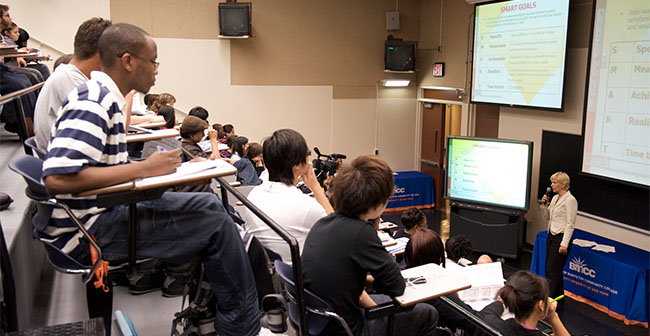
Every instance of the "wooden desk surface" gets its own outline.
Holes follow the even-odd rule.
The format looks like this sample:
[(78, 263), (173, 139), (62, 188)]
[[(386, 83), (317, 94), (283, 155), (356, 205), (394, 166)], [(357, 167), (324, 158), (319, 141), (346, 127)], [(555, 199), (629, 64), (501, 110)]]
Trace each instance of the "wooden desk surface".
[(153, 133), (130, 134), (127, 134), (127, 143), (136, 142), (141, 142), (160, 139), (179, 136), (180, 135), (179, 130), (175, 129), (165, 129), (161, 130), (150, 131)]
[(424, 277), (427, 282), (420, 284), (411, 284), (407, 283), (406, 289), (402, 295), (394, 298), (397, 303), (403, 306), (408, 306), (434, 298), (466, 289), (471, 287), (471, 283), (459, 275), (436, 264), (432, 263), (420, 266), (403, 270), (401, 275), (406, 279), (416, 277)]
[(107, 194), (115, 192), (129, 190), (138, 191), (145, 190), (203, 180), (209, 179), (222, 176), (233, 175), (237, 173), (237, 168), (222, 160), (210, 160), (199, 162), (185, 162), (179, 167), (175, 173), (131, 181), (107, 187), (91, 190), (73, 195), (79, 197), (86, 196)]

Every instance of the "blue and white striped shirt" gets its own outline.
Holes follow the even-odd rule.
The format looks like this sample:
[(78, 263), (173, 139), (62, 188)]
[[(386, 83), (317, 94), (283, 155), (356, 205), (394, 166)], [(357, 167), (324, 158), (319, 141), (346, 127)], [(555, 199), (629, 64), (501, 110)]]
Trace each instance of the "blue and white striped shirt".
[[(74, 89), (63, 103), (52, 129), (52, 138), (48, 147), (48, 153), (43, 166), (43, 178), (52, 175), (76, 173), (90, 166), (104, 167), (128, 163), (128, 156), (126, 148), (125, 117), (122, 112), (126, 102), (118, 87), (108, 75), (102, 72), (93, 71), (90, 80)], [(62, 209), (55, 209), (52, 213), (51, 218), (45, 229), (39, 232), (39, 239), (52, 243), (68, 254), (79, 245), (81, 234)], [(96, 196), (74, 197), (70, 194), (56, 195), (56, 199), (69, 206), (92, 235), (96, 230), (95, 223), (100, 214), (108, 209), (96, 207)]]

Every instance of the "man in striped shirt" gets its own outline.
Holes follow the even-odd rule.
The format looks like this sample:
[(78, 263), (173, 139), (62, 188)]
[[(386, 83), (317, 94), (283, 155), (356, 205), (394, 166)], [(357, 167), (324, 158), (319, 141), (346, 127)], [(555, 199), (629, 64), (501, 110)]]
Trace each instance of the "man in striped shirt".
[[(127, 256), (128, 207), (97, 208), (95, 197), (76, 197), (71, 194), (141, 178), (172, 173), (180, 164), (180, 150), (153, 153), (147, 160), (137, 163), (129, 162), (126, 150), (125, 126), (128, 119), (122, 112), (126, 104), (124, 96), (133, 89), (146, 94), (153, 85), (157, 71), (157, 49), (154, 41), (143, 29), (127, 24), (115, 24), (105, 30), (100, 38), (98, 47), (102, 65), (102, 72), (92, 72), (90, 80), (73, 90), (63, 104), (53, 128), (43, 173), (45, 183), (48, 193), (70, 206), (101, 247), (106, 259), (123, 259)], [(255, 283), (247, 256), (234, 224), (215, 195), (211, 193), (165, 193), (160, 199), (138, 203), (137, 258), (153, 258), (176, 263), (186, 263), (199, 256), (217, 301), (215, 328), (221, 335), (256, 335), (260, 328), (258, 304)], [(88, 244), (66, 216), (58, 210), (53, 210), (49, 222), (36, 224), (39, 238), (50, 242), (79, 259), (88, 258)]]

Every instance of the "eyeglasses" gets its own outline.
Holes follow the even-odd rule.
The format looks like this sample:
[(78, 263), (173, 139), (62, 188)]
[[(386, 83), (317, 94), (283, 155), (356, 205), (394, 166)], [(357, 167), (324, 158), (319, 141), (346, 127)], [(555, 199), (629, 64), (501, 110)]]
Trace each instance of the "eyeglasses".
[[(158, 69), (158, 68), (160, 64), (159, 62), (153, 61), (149, 59), (142, 57), (138, 55), (129, 53), (131, 56), (137, 58), (148, 61), (152, 63), (154, 67), (154, 70)], [(124, 54), (120, 55), (116, 56), (118, 57), (122, 57)]]
[(417, 284), (425, 284), (427, 281), (425, 277), (421, 276), (416, 276), (418, 277), (412, 277), (406, 278), (404, 279), (407, 286), (413, 286)]

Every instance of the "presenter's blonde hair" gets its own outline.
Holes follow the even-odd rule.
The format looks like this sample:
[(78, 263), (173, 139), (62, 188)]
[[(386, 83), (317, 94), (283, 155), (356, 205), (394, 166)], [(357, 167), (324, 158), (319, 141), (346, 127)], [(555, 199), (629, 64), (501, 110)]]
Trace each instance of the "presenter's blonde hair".
[(565, 190), (569, 190), (570, 184), (570, 180), (569, 176), (565, 173), (560, 171), (553, 174), (550, 178), (550, 180), (555, 180), (563, 184)]

